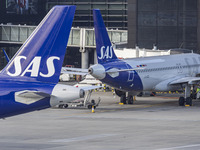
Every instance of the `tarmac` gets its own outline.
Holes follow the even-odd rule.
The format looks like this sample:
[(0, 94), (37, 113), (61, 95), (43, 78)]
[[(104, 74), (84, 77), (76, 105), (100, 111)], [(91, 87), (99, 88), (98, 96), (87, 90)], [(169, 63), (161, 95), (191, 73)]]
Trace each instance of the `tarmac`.
[(91, 113), (91, 110), (84, 108), (69, 108), (65, 109), (53, 108), (37, 111), (0, 120), (0, 150), (200, 150), (200, 101), (195, 100), (192, 107), (184, 107), (178, 106), (178, 95), (166, 94), (154, 97), (137, 97), (133, 105), (119, 105), (119, 97), (113, 96), (111, 92), (93, 92), (92, 99), (97, 100), (100, 96), (101, 100), (100, 105), (95, 109), (95, 113)]

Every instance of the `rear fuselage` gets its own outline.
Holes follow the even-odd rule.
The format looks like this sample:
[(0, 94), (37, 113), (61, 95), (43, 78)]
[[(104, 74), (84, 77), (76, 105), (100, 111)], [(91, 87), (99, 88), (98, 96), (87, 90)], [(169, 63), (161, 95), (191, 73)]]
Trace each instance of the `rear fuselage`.
[(75, 100), (79, 98), (83, 98), (84, 96), (84, 92), (85, 91), (80, 88), (62, 84), (47, 83), (37, 82), (30, 82), (12, 78), (12, 80), (5, 77), (0, 80), (0, 118), (3, 118), (11, 116), (29, 112), (32, 111), (39, 110), (66, 103)]
[[(16, 92), (27, 90), (32, 91), (40, 91), (46, 93), (51, 94), (53, 87), (54, 89), (55, 84), (47, 84), (39, 82), (30, 82), (20, 81), (3, 78), (0, 81), (0, 118), (11, 116), (28, 112), (41, 109), (48, 108), (51, 106), (50, 103), (50, 97), (47, 97), (37, 101), (37, 99), (34, 103), (30, 104), (26, 104), (21, 102), (17, 102), (16, 99)], [(30, 98), (27, 98), (27, 102), (29, 99)]]

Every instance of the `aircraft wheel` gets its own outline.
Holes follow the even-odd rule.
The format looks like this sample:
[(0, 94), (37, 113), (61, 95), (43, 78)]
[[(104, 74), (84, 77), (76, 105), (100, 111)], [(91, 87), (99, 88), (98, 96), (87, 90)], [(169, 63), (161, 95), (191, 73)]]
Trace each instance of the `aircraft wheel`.
[(192, 106), (192, 98), (188, 97), (186, 99), (186, 105), (188, 105)]
[(92, 105), (88, 105), (88, 109), (92, 109)]
[(136, 96), (141, 97), (143, 96), (143, 92), (141, 92)]
[(68, 108), (68, 104), (64, 104), (63, 107), (64, 108)]
[(128, 96), (127, 102), (129, 103), (127, 104), (133, 104), (133, 96)]
[(57, 107), (62, 108), (63, 108), (64, 104), (61, 104)]
[(156, 96), (156, 92), (153, 92), (149, 95), (152, 96)]
[(95, 105), (95, 100), (92, 99), (91, 102), (92, 105)]
[(120, 98), (120, 102), (124, 104), (126, 104), (126, 96), (124, 95), (123, 94)]
[(193, 93), (189, 96), (193, 99), (196, 99), (197, 95), (198, 94)]
[(184, 106), (185, 100), (185, 98), (184, 97), (180, 97), (179, 100), (179, 106)]
[[(94, 105), (88, 105), (88, 109), (92, 109), (92, 106)], [(94, 109), (96, 109), (96, 106), (94, 106)]]

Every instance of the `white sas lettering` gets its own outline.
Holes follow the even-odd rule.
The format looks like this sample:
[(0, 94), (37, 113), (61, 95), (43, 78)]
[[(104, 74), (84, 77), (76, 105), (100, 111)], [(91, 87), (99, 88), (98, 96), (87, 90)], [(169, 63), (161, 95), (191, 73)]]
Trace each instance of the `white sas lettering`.
[(110, 60), (113, 56), (112, 50), (113, 50), (112, 46), (107, 46), (107, 48), (106, 49), (104, 54), (104, 52), (105, 46), (103, 46), (102, 45), (101, 49), (100, 53), (101, 51), (101, 56), (99, 57), (98, 55), (98, 59), (105, 59), (103, 58), (109, 59), (110, 57)]
[[(21, 75), (22, 76), (23, 76), (28, 72), (32, 73), (31, 74), (31, 77), (37, 77), (38, 76), (39, 68), (41, 60), (41, 57), (35, 57), (28, 66), (25, 70)], [(31, 67), (32, 65), (32, 69), (30, 69)]]
[(54, 75), (55, 71), (55, 67), (53, 61), (55, 59), (60, 60), (60, 58), (58, 57), (53, 56), (53, 57), (48, 58), (47, 61), (48, 74), (44, 74), (40, 72), (40, 76), (45, 77), (50, 77)]
[(26, 73), (30, 73), (30, 76), (33, 77), (38, 77), (38, 75), (42, 76), (43, 77), (50, 77), (54, 75), (55, 73), (55, 69), (54, 62), (52, 61), (56, 60), (60, 60), (60, 58), (55, 56), (49, 57), (46, 62), (47, 70), (48, 70), (47, 74), (45, 74), (41, 72), (39, 72), (40, 67), (41, 63), (41, 57), (37, 56), (35, 57), (25, 69), (23, 72), (21, 64), (21, 59), (27, 60), (25, 56), (19, 56), (15, 58), (14, 63), (15, 73), (10, 73), (7, 69), (7, 74), (10, 76), (14, 76), (12, 77), (19, 76), (21, 73), (21, 76), (25, 76)]
[(19, 56), (15, 58), (14, 63), (15, 69), (15, 73), (10, 73), (7, 69), (7, 74), (10, 76), (14, 76), (12, 77), (16, 76), (19, 76), (20, 75), (22, 70), (21, 65), (21, 61), (20, 63), (21, 59), (25, 59), (26, 61), (26, 57), (24, 56)]

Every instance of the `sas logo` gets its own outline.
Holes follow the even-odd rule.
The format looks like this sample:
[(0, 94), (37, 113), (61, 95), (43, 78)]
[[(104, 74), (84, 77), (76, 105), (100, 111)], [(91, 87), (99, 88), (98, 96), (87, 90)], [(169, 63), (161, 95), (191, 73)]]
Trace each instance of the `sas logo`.
[[(21, 75), (19, 76), (23, 76), (27, 73), (30, 73), (30, 76), (33, 77), (38, 77), (38, 75), (44, 77), (50, 77), (54, 75), (55, 71), (54, 60), (60, 60), (60, 58), (55, 56), (49, 57), (46, 62), (46, 64), (48, 72), (49, 73), (45, 74), (41, 72), (39, 72), (40, 65), (41, 61), (41, 57), (38, 56), (34, 57), (34, 58), (30, 63), (25, 69), (23, 72), (22, 68), (21, 63), (22, 58), (24, 60), (26, 60), (26, 57), (24, 56), (17, 56), (14, 60), (14, 65), (15, 71), (16, 72), (12, 73), (7, 70), (7, 74), (10, 76), (11, 76), (15, 77)], [(8, 68), (10, 68), (9, 66)]]
[(111, 59), (113, 56), (113, 47), (111, 46), (107, 46), (107, 48), (104, 47), (106, 46), (102, 46), (100, 52), (101, 56), (100, 54), (100, 58), (98, 55), (98, 59), (106, 59), (104, 58), (108, 59)]

